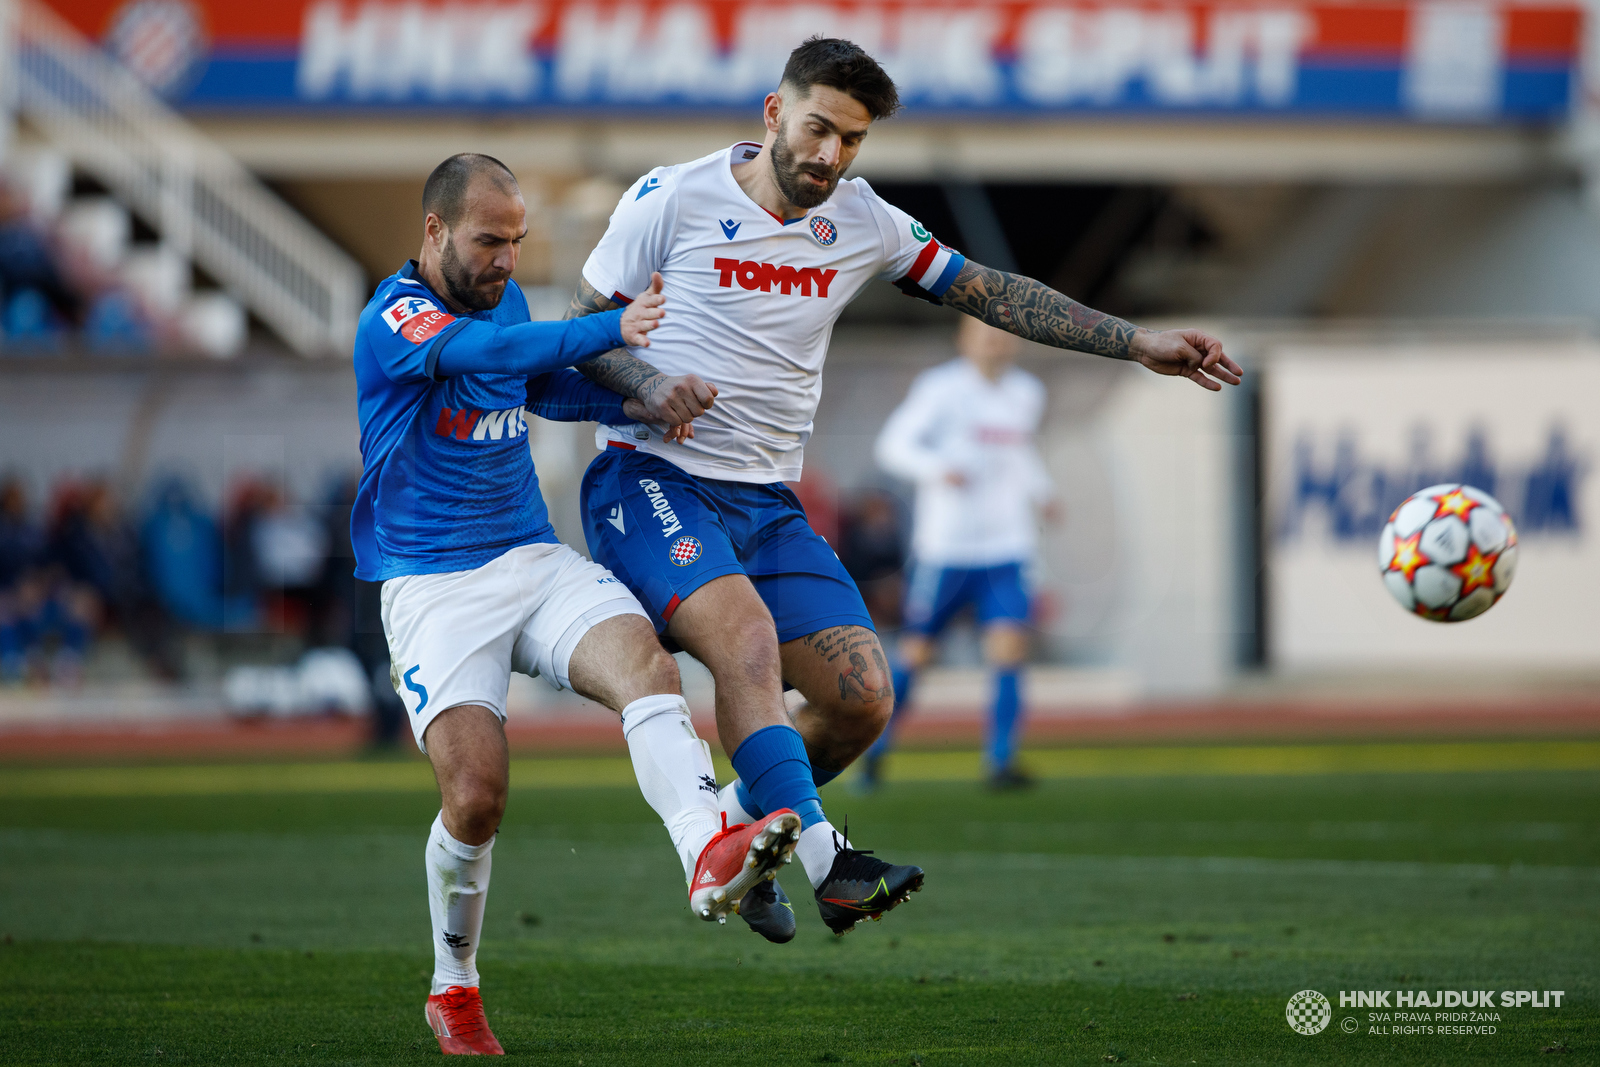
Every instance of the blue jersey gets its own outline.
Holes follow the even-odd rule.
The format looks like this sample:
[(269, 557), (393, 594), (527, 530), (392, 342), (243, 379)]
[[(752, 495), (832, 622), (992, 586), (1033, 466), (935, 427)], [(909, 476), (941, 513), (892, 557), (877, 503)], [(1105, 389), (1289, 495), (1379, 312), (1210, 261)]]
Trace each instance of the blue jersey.
[(525, 410), (560, 421), (632, 422), (621, 411), (622, 398), (565, 368), (622, 345), (619, 311), (560, 322), (530, 322), (527, 301), (514, 281), (508, 281), (501, 302), (494, 310), (457, 315), (421, 281), (414, 260), (381, 283), (360, 317), (354, 352), (363, 470), (350, 523), (358, 578), (370, 581), (475, 568), (522, 544), (556, 542), (529, 451)]

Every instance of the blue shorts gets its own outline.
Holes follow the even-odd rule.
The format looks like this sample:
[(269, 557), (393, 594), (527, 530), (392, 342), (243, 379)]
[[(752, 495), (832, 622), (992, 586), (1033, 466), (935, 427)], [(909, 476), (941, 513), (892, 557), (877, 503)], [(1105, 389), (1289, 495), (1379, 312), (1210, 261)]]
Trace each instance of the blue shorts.
[(1025, 623), (1029, 616), (1029, 600), (1023, 584), (1021, 563), (1014, 562), (989, 567), (967, 568), (943, 568), (921, 564), (914, 565), (907, 588), (904, 616), (907, 630), (929, 637), (937, 635), (964, 606), (973, 604), (980, 625), (1003, 620)]
[(874, 626), (858, 589), (827, 542), (810, 528), (797, 497), (783, 483), (755, 484), (699, 478), (656, 456), (611, 445), (592, 462), (582, 479), (581, 498), (587, 542), (594, 560), (608, 569), (633, 592), (650, 614), (658, 633), (663, 632), (679, 604), (703, 584), (727, 574), (747, 575), (774, 618), (780, 644), (837, 625)]

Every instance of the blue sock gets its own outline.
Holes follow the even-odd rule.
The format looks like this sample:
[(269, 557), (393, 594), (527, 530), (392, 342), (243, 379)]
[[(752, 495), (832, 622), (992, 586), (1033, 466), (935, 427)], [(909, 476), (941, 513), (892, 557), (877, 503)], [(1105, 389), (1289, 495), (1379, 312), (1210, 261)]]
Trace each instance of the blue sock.
[(902, 664), (892, 670), (892, 683), (895, 696), (895, 704), (891, 719), (879, 737), (867, 751), (866, 758), (870, 761), (876, 761), (882, 758), (892, 745), (893, 735), (896, 726), (909, 706), (910, 695), (915, 678), (915, 672)]
[(758, 820), (764, 817), (765, 813), (755, 801), (742, 779), (736, 779), (735, 784), (735, 795), (742, 809), (754, 819)]
[(732, 756), (732, 764), (740, 779), (740, 787), (735, 791), (743, 805), (747, 796), (753, 800), (755, 806), (745, 806), (752, 815), (788, 808), (800, 815), (803, 829), (825, 820), (809, 760), (800, 733), (791, 726), (773, 725), (757, 731), (746, 738)]
[(1017, 729), (1020, 719), (1019, 673), (1016, 668), (997, 670), (995, 678), (994, 700), (992, 705), (988, 755), (990, 770), (997, 771), (1009, 766), (1014, 758)]
[[(735, 786), (735, 794), (742, 808), (753, 817), (759, 819), (765, 814), (756, 803), (742, 779), (738, 779)], [(814, 785), (819, 789), (839, 776), (843, 772), (823, 769), (813, 765), (811, 773)]]

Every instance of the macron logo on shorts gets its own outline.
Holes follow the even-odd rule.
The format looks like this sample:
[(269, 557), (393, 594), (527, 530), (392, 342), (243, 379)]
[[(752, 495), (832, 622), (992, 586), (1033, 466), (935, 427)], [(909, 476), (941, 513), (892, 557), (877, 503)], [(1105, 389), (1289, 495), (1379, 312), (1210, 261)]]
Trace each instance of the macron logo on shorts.
[(652, 479), (640, 479), (639, 484), (651, 502), (655, 515), (663, 524), (662, 536), (666, 537), (678, 532), (683, 528), (659, 484)]

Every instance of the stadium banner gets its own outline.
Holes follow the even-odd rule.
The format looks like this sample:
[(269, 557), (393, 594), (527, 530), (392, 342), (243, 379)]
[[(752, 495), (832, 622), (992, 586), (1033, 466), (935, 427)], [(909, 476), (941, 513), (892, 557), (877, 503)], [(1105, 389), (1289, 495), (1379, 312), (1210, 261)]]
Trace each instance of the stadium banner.
[[(1595, 469), (1600, 440), (1600, 349), (1556, 346), (1440, 347), (1289, 348), (1277, 352), (1264, 371), (1267, 599), (1269, 650), (1273, 667), (1289, 670), (1515, 668), (1594, 668), (1600, 658), (1600, 480)], [(1514, 581), (1499, 603), (1478, 618), (1456, 623), (1437, 623), (1406, 613), (1380, 580), (1379, 534), (1394, 508), (1418, 489), (1449, 482), (1465, 482), (1493, 495), (1508, 510), (1517, 530), (1519, 553)]]
[(914, 116), (1154, 114), (1256, 114), (1479, 123), (1552, 121), (1568, 114), (1578, 79), (1582, 10), (1579, 5), (1432, 0), (1408, 3), (1263, 0), (1242, 3), (1102, 2), (1015, 2), (1008, 0), (760, 2), (756, 0), (282, 0), (250, 4), (229, 0), (49, 0), (51, 6), (179, 106), (196, 109), (341, 110), (352, 108), (470, 110), (747, 112), (774, 86), (788, 50), (818, 32), (852, 38), (885, 62)]

